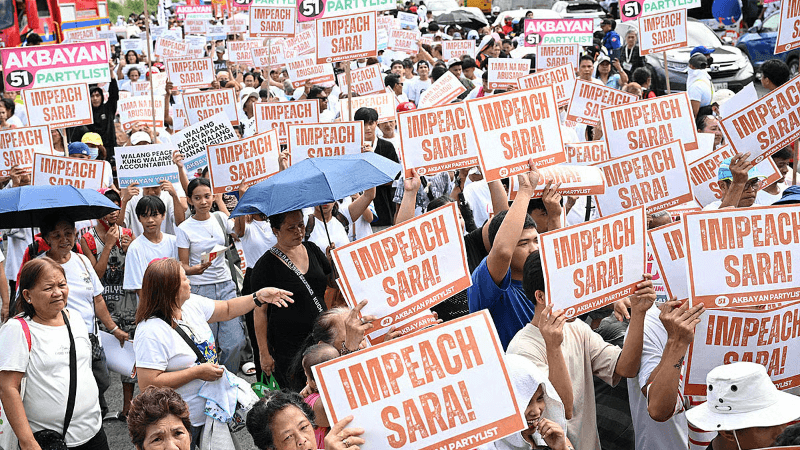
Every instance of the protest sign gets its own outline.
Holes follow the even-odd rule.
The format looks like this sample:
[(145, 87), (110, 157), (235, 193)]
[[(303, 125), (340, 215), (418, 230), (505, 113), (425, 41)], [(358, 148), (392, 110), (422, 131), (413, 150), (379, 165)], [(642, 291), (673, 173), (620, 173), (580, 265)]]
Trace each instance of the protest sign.
[(526, 19), (524, 24), (525, 42), (525, 46), (537, 46), (542, 44), (553, 45), (571, 45), (576, 44), (582, 46), (590, 46), (592, 43), (592, 34), (594, 30), (593, 20), (591, 18), (581, 19), (564, 19)]
[(175, 12), (179, 21), (180, 20), (193, 17), (207, 19), (213, 19), (212, 5), (179, 5), (174, 8), (176, 8)]
[(350, 103), (352, 103), (352, 109), (353, 113), (362, 107), (367, 107), (375, 109), (378, 113), (378, 123), (382, 123), (396, 119), (396, 113), (397, 99), (393, 94), (385, 92), (384, 93), (355, 97), (347, 101), (340, 101), (341, 115), (342, 120), (347, 120), (351, 117), (350, 112)]
[[(602, 195), (605, 191), (605, 185), (602, 171), (596, 167), (585, 165), (577, 165), (559, 164), (538, 169), (540, 175), (538, 183), (533, 192), (532, 198), (541, 197), (548, 182), (552, 182), (550, 186), (562, 195), (580, 196), (591, 195)], [(513, 201), (516, 197), (519, 188), (517, 179), (509, 176), (509, 200)]]
[(144, 96), (133, 97), (118, 100), (118, 111), (120, 123), (124, 131), (129, 132), (137, 122), (141, 123), (145, 123), (152, 128), (154, 122), (156, 128), (163, 127), (164, 97), (154, 97), (154, 103), (151, 103), (151, 97), (148, 95)]
[(170, 105), (170, 114), (173, 119), (173, 129), (176, 131), (184, 130), (183, 129), (190, 126), (186, 112), (183, 103), (182, 95), (174, 95), (175, 103), (176, 104)]
[(316, 100), (298, 100), (286, 103), (257, 103), (254, 105), (255, 109), (256, 127), (258, 133), (263, 133), (269, 130), (277, 129), (280, 143), (285, 145), (288, 135), (288, 125), (295, 124), (310, 124), (319, 122), (319, 106)]
[(22, 91), (22, 96), (30, 125), (49, 125), (53, 128), (65, 128), (93, 124), (93, 118), (89, 91), (87, 84), (76, 84), (45, 88), (27, 89)]
[(332, 255), (340, 274), (347, 299), (357, 302), (367, 298), (371, 301), (360, 311), (364, 315), (373, 315), (378, 318), (373, 324), (372, 330), (388, 327), (435, 305), (470, 286), (471, 278), (466, 262), (466, 255), (455, 203), (451, 203), (446, 206), (424, 214), (395, 226), (333, 250)]
[(231, 34), (243, 34), (248, 32), (250, 20), (248, 14), (238, 14), (233, 18), (226, 19), (226, 23), (229, 27)]
[(572, 45), (539, 45), (536, 51), (536, 66), (537, 72), (541, 70), (554, 68), (571, 64), (573, 68), (579, 66), (580, 46), (574, 44)]
[(234, 140), (237, 136), (225, 113), (221, 112), (215, 115), (188, 127), (174, 134), (172, 140), (175, 145), (181, 152), (184, 157), (183, 165), (187, 173), (191, 173), (208, 165), (207, 158), (207, 146), (221, 144)]
[(248, 64), (252, 64), (252, 57), (251, 50), (254, 48), (260, 47), (262, 44), (260, 40), (246, 40), (244, 41), (227, 41), (228, 57), (229, 61), (233, 63)]
[(0, 177), (6, 177), (10, 176), (10, 169), (15, 166), (27, 171), (33, 167), (34, 155), (38, 153), (50, 155), (54, 154), (51, 138), (51, 133), (48, 126), (44, 125), (0, 130)]
[(795, 356), (800, 349), (799, 333), (800, 303), (796, 302), (773, 309), (739, 309), (731, 308), (705, 311), (695, 329), (694, 339), (689, 348), (686, 371), (684, 395), (706, 396), (706, 376), (714, 367), (740, 361), (757, 363), (766, 367), (767, 373), (778, 389), (784, 390), (796, 387), (800, 384), (800, 361)]
[(701, 0), (656, 1), (636, 0), (621, 0), (619, 5), (620, 11), (620, 17), (622, 22), (639, 19), (641, 15), (651, 15), (683, 9), (693, 9), (701, 6)]
[(187, 58), (170, 59), (166, 60), (166, 72), (168, 78), (176, 88), (184, 89), (194, 87), (209, 87), (215, 78), (214, 65), (211, 57), (195, 59)]
[(618, 157), (661, 145), (674, 140), (680, 140), (684, 151), (698, 150), (698, 139), (694, 116), (687, 93), (682, 92), (650, 99), (631, 102), (620, 106), (605, 107), (601, 112), (604, 139), (607, 143), (612, 157)]
[(182, 40), (178, 41), (163, 36), (158, 38), (154, 50), (154, 55), (163, 59), (176, 58), (184, 57), (186, 55), (188, 48), (188, 44)]
[(206, 39), (209, 41), (222, 40), (226, 40), (228, 32), (228, 26), (224, 25), (209, 25), (207, 34), (206, 35)]
[(274, 129), (239, 140), (226, 142), (221, 144), (207, 146), (208, 166), (213, 195), (236, 191), (243, 181), (249, 187), (279, 172), (278, 157), (280, 150), (280, 146), (278, 142), (278, 131)]
[(550, 69), (538, 70), (534, 73), (521, 77), (517, 79), (517, 84), (520, 89), (525, 89), (534, 88), (552, 85), (555, 92), (556, 100), (559, 107), (567, 105), (572, 97), (576, 82), (574, 66), (568, 63), (567, 65), (556, 67)]
[[(384, 84), (384, 76), (380, 69), (380, 64), (372, 64), (362, 68), (352, 70), (350, 76), (354, 92), (361, 96), (383, 92), (385, 87)], [(341, 73), (337, 75), (337, 82), (342, 92), (348, 93), (348, 86), (345, 73)]]
[(327, 83), (336, 81), (335, 80), (332, 64), (318, 64), (316, 56), (313, 53), (308, 55), (302, 55), (288, 61), (286, 65), (288, 76), (294, 88), (302, 87), (308, 82), (315, 84)]
[(800, 114), (797, 109), (800, 104), (800, 76), (796, 76), (790, 80), (746, 107), (724, 118), (720, 122), (727, 141), (733, 148), (736, 153), (745, 153), (751, 156), (748, 158), (756, 163), (782, 148), (793, 143), (800, 135)]
[(304, 23), (314, 21), (318, 19), (336, 16), (351, 16), (367, 12), (392, 10), (397, 8), (397, 4), (392, 0), (377, 0), (366, 2), (345, 2), (333, 0), (297, 0), (296, 4), (291, 5), (296, 7), (298, 11), (298, 22)]
[(632, 294), (645, 273), (646, 251), (645, 236), (646, 224), (644, 208), (640, 206), (612, 215), (539, 235), (541, 260), (544, 273), (546, 302), (553, 305), (553, 311), (563, 309), (567, 317), (574, 317), (618, 301)]
[(640, 55), (643, 56), (655, 53), (664, 52), (671, 49), (683, 47), (687, 45), (687, 9), (679, 9), (681, 10), (671, 11), (653, 15), (643, 16), (638, 19), (640, 32), (639, 41)]
[(610, 157), (606, 143), (602, 141), (588, 141), (590, 142), (565, 143), (565, 151), (568, 164), (581, 165), (595, 164), (607, 161)]
[(250, 25), (249, 33), (251, 37), (291, 37), (295, 35), (296, 13), (296, 9), (291, 7), (277, 7), (251, 6), (249, 11)]
[(138, 54), (145, 54), (145, 41), (140, 39), (122, 39), (120, 43), (121, 49), (121, 54), (125, 55), (124, 54), (131, 50), (135, 51)]
[(317, 21), (316, 45), (317, 63), (322, 64), (343, 61), (348, 61), (377, 56), (376, 32), (377, 28), (375, 12), (366, 12), (360, 14), (337, 17), (324, 18)]
[[(395, 330), (401, 337), (414, 332), (438, 324), (437, 318), (432, 311), (428, 309), (418, 314), (401, 321), (394, 325)], [(376, 345), (386, 341), (389, 332), (392, 328), (383, 328), (375, 332), (366, 334), (366, 337), (370, 345)]]
[(358, 120), (353, 122), (327, 123), (297, 124), (290, 124), (287, 129), (288, 137), (288, 147), (290, 155), (290, 161), (292, 165), (309, 158), (335, 156), (349, 154), (358, 154), (362, 152), (363, 138), (363, 122)]
[(800, 252), (792, 251), (800, 242), (800, 205), (781, 205), (705, 211), (686, 214), (683, 219), (689, 271), (690, 304), (704, 303), (706, 309), (713, 308), (764, 305), (778, 301), (786, 302), (800, 299), (800, 286), (794, 278), (800, 273)]
[(90, 84), (110, 82), (110, 76), (108, 46), (107, 41), (99, 41), (39, 46), (0, 48), (5, 86), (6, 91), (16, 91), (29, 88), (38, 88), (80, 83)]
[(187, 49), (186, 57), (197, 59), (205, 57), (206, 53), (205, 49), (206, 41), (204, 36), (196, 36), (190, 35), (186, 37)]
[(589, 81), (578, 79), (568, 108), (566, 120), (593, 126), (597, 126), (601, 118), (601, 110), (615, 106), (631, 103), (637, 100), (637, 97), (626, 92)]
[(75, 42), (80, 41), (98, 40), (98, 32), (96, 28), (85, 28), (83, 29), (66, 29), (62, 30), (63, 41)]
[(182, 94), (183, 103), (189, 123), (194, 124), (209, 118), (221, 112), (224, 112), (231, 125), (235, 126), (239, 124), (239, 117), (236, 99), (235, 89), (230, 88), (226, 89), (210, 90)]
[(546, 87), (515, 91), (471, 100), (467, 102), (473, 129), (478, 146), (482, 172), (488, 182), (529, 171), (528, 159), (533, 159), (538, 168), (560, 163), (566, 160), (564, 153), (561, 126), (553, 88), (547, 85)]
[(112, 30), (102, 30), (97, 32), (97, 38), (99, 39), (106, 40), (111, 45), (115, 45), (119, 42), (117, 36), (116, 32)]
[(597, 208), (602, 217), (637, 206), (642, 205), (651, 213), (684, 203), (693, 199), (692, 191), (689, 185), (687, 164), (684, 157), (684, 152), (679, 141), (673, 141), (667, 144), (606, 161), (595, 165), (603, 170), (606, 181), (606, 194), (597, 197)]
[(187, 34), (192, 34), (201, 35), (207, 32), (208, 21), (201, 19), (186, 19), (184, 22), (184, 32)]
[(527, 405), (516, 405), (514, 390), (504, 363), (504, 354), (488, 311), (481, 311), (413, 334), (405, 336), (314, 366), (314, 373), (329, 422), (335, 423), (350, 415), (355, 417), (349, 427), (362, 427), (367, 432), (360, 436), (366, 443), (359, 446), (362, 450), (401, 448), (410, 450), (425, 449), (462, 449), (477, 447), (527, 428), (522, 413)]
[(684, 203), (674, 207), (666, 209), (670, 215), (673, 221), (682, 220), (683, 215), (692, 212), (701, 211), (702, 209), (699, 204), (693, 200), (692, 201)]
[(172, 155), (176, 147), (172, 144), (161, 144), (115, 147), (115, 158), (117, 162), (117, 177), (121, 189), (135, 183), (142, 187), (158, 186), (163, 179), (173, 183), (178, 183), (179, 179), (177, 166), (172, 162)]
[(315, 22), (311, 22), (312, 28), (301, 31), (296, 31), (295, 37), (286, 39), (285, 43), (287, 50), (292, 49), (295, 53), (295, 55), (303, 55), (314, 54), (316, 50), (316, 26)]
[(778, 54), (783, 53), (800, 46), (800, 33), (797, 32), (800, 30), (800, 3), (796, 0), (782, 0), (780, 8), (780, 18), (778, 22), (778, 31), (775, 37), (776, 40), (775, 45), (774, 54)]
[[(694, 197), (699, 205), (704, 206), (722, 199), (722, 191), (718, 183), (718, 173), (720, 162), (734, 156), (732, 149), (725, 145), (698, 159), (688, 164), (691, 185)], [(767, 158), (756, 165), (758, 172), (767, 177), (761, 183), (762, 187), (770, 185), (783, 177), (771, 157)]]
[(400, 25), (400, 29), (409, 30), (418, 28), (418, 18), (417, 14), (398, 11), (397, 16)]
[[(154, 89), (154, 96), (164, 96), (166, 92), (167, 73), (163, 72), (151, 74), (152, 82), (152, 86)], [(136, 96), (148, 95), (149, 97), (151, 84), (149, 81), (140, 78), (141, 81), (133, 82), (129, 84), (130, 88), (131, 96), (135, 97)], [(126, 91), (120, 91), (121, 93)]]
[(478, 165), (478, 150), (466, 105), (464, 102), (429, 108), (425, 108), (399, 113), (397, 123), (401, 145), (399, 151), (403, 165), (404, 177), (411, 177), (411, 170), (415, 168), (419, 175), (431, 175), (441, 172)]
[(689, 295), (687, 276), (687, 264), (682, 222), (674, 222), (648, 231), (648, 236), (650, 247), (655, 258), (666, 289), (668, 298), (675, 298), (682, 301), (688, 299)]
[(389, 32), (385, 29), (379, 27), (376, 34), (377, 44), (377, 50), (380, 51), (386, 50), (388, 47)]
[(456, 58), (460, 59), (463, 55), (467, 55), (473, 58), (475, 57), (476, 49), (475, 41), (470, 39), (465, 40), (447, 40), (441, 41), (442, 51), (442, 58), (446, 61)]
[(529, 74), (531, 61), (530, 59), (490, 58), (489, 57), (488, 68), (489, 73), (488, 78), (489, 89), (501, 89), (510, 86), (516, 86), (518, 79)]
[(36, 153), (34, 159), (31, 183), (36, 186), (43, 185), (71, 185), (77, 188), (97, 190), (103, 188), (105, 162), (103, 161), (63, 157)]
[(448, 71), (426, 89), (421, 95), (419, 101), (419, 107), (422, 108), (448, 104), (467, 90), (457, 77), (452, 72)]
[(387, 49), (399, 52), (404, 52), (412, 56), (417, 54), (419, 50), (418, 42), (420, 34), (418, 30), (408, 30), (390, 29)]

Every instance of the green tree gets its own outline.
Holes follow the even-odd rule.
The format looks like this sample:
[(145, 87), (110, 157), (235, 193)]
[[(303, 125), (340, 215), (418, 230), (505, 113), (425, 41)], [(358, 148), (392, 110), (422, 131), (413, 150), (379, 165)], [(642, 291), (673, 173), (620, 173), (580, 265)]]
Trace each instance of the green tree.
[[(126, 20), (130, 13), (141, 14), (144, 12), (144, 5), (143, 0), (127, 0), (115, 1), (109, 1), (109, 16), (113, 24), (115, 22), (118, 15), (122, 15)], [(148, 12), (153, 14), (157, 11), (158, 1), (160, 0), (147, 0)]]

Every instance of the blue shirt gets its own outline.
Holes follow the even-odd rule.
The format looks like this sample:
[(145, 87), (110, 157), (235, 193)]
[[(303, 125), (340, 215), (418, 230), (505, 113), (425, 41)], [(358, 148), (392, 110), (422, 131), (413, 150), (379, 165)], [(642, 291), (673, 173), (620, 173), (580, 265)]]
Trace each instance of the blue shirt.
[(614, 30), (610, 30), (609, 32), (605, 34), (602, 40), (602, 44), (610, 51), (617, 49), (621, 47), (621, 39), (618, 33)]
[(468, 300), (470, 313), (484, 309), (488, 309), (492, 317), (504, 350), (505, 350), (516, 333), (526, 325), (533, 317), (535, 304), (529, 300), (525, 294), (521, 281), (511, 279), (511, 273), (510, 268), (499, 286), (493, 280), (487, 266), (487, 256), (480, 264), (472, 274), (472, 285), (468, 290)]

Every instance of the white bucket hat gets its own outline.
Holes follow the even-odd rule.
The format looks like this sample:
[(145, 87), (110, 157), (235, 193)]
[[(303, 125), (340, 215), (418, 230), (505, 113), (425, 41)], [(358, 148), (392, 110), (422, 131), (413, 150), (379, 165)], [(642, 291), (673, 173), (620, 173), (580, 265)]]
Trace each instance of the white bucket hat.
[(800, 397), (779, 391), (768, 376), (764, 365), (748, 362), (736, 362), (731, 364), (719, 366), (711, 370), (707, 376), (707, 401), (686, 412), (687, 419), (694, 426), (707, 431), (730, 431), (756, 427), (768, 427), (786, 424), (800, 417)]

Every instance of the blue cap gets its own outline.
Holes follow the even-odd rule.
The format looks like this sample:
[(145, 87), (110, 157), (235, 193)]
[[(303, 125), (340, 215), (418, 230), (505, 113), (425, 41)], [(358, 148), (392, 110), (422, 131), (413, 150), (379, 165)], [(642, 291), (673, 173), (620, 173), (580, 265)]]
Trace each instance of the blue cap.
[[(732, 180), (733, 176), (731, 171), (729, 167), (731, 162), (732, 158), (727, 158), (721, 162), (718, 172), (718, 181), (727, 180)], [(767, 177), (757, 169), (757, 166), (752, 166), (748, 172), (748, 179), (758, 178), (762, 179)]]
[(85, 143), (81, 142), (73, 142), (68, 145), (68, 154), (73, 155), (77, 154), (89, 156), (91, 155), (89, 147)]
[(700, 53), (704, 55), (708, 55), (714, 52), (715, 52), (716, 49), (711, 47), (703, 46), (697, 46), (692, 49), (690, 53), (690, 57), (698, 53)]
[(795, 185), (787, 187), (783, 192), (781, 199), (773, 203), (773, 205), (788, 204), (795, 204), (800, 203), (800, 186)]

